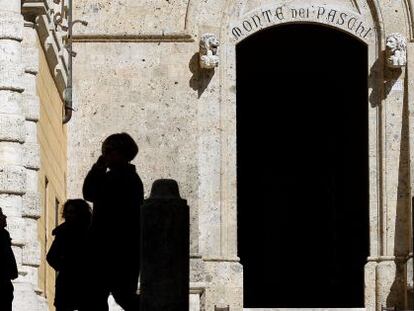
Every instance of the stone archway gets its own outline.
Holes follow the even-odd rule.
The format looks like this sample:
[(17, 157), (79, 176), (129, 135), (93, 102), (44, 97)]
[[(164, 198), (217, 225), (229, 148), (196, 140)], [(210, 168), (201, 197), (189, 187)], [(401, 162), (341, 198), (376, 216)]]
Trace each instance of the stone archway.
[(239, 256), (244, 269), (244, 307), (333, 308), (356, 308), (364, 306), (364, 268), (369, 254), (368, 245), (368, 145), (367, 48), (359, 39), (321, 25), (288, 24), (264, 30), (249, 37), (237, 46), (237, 91), (238, 235)]
[[(369, 194), (369, 257), (365, 269), (365, 290), (364, 307), (368, 310), (380, 310), (384, 306), (399, 305), (404, 306), (406, 286), (403, 282), (410, 250), (408, 239), (410, 229), (404, 220), (410, 208), (410, 178), (408, 170), (410, 158), (407, 136), (408, 117), (406, 112), (408, 105), (407, 97), (411, 96), (406, 83), (410, 76), (403, 70), (391, 72), (384, 64), (385, 37), (389, 34), (384, 32), (385, 26), (388, 32), (400, 32), (408, 38), (410, 33), (405, 26), (409, 15), (405, 1), (395, 2), (392, 8), (384, 7), (378, 0), (332, 0), (328, 2), (319, 0), (303, 1), (287, 1), (253, 0), (248, 2), (240, 1), (228, 1), (210, 15), (205, 14), (208, 9), (206, 4), (197, 16), (204, 21), (199, 32), (215, 32), (221, 43), (219, 50), (221, 59), (213, 80), (219, 89), (216, 100), (208, 99), (200, 112), (202, 119), (200, 126), (200, 151), (203, 155), (202, 160), (208, 159), (209, 169), (208, 181), (200, 186), (200, 193), (208, 193), (203, 199), (206, 203), (200, 204), (200, 249), (207, 269), (213, 276), (205, 295), (206, 304), (211, 300), (228, 301), (236, 310), (240, 310), (243, 269), (237, 256), (237, 159), (236, 118), (237, 100), (236, 47), (242, 41), (260, 31), (280, 24), (320, 24), (343, 31), (365, 42), (368, 48), (368, 88), (366, 94), (368, 98)], [(202, 219), (213, 219), (215, 227)], [(227, 274), (217, 273), (225, 269), (229, 270)], [(206, 202), (215, 202), (214, 207)]]

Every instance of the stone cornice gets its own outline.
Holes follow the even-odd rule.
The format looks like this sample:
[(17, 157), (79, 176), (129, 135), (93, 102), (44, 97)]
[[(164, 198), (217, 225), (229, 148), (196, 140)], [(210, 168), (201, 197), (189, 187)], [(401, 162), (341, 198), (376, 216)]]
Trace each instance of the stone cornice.
[(25, 18), (26, 20), (34, 22), (36, 17), (42, 15), (47, 15), (49, 11), (49, 7), (47, 1), (45, 0), (22, 0), (22, 14)]
[(63, 96), (63, 91), (67, 85), (68, 75), (67, 65), (68, 59), (68, 54), (64, 46), (64, 38), (66, 37), (66, 33), (54, 23), (53, 14), (56, 13), (52, 5), (56, 6), (56, 4), (49, 4), (47, 0), (22, 0), (22, 13), (26, 21), (33, 22), (46, 57), (49, 68), (61, 96)]
[(73, 35), (73, 42), (151, 42), (189, 42), (195, 42), (194, 38), (188, 33), (168, 33), (164, 34), (138, 34), (134, 35), (126, 34), (85, 34)]

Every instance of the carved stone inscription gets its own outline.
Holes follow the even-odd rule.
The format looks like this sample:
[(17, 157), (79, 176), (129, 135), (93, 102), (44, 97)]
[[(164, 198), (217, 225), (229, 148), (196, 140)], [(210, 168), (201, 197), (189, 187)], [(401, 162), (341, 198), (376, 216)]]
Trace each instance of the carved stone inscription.
[(246, 16), (243, 20), (233, 27), (231, 29), (232, 37), (236, 40), (242, 39), (257, 30), (282, 23), (293, 22), (317, 22), (341, 28), (353, 33), (357, 36), (365, 40), (370, 38), (373, 34), (373, 30), (372, 26), (367, 25), (366, 21), (354, 14), (348, 11), (343, 11), (338, 8), (334, 8), (323, 6), (295, 7), (278, 6), (278, 7), (262, 9)]

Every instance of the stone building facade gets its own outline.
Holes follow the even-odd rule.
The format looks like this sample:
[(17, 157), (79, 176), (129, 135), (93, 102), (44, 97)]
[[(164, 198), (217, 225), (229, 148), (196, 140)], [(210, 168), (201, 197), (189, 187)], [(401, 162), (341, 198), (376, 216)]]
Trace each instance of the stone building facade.
[[(67, 126), (61, 126), (65, 90), (70, 83), (67, 30), (68, 0), (0, 0), (0, 44), (1, 48), (0, 109), (0, 158), (0, 203), (10, 220), (10, 229), (21, 276), (15, 283), (15, 310), (45, 310), (52, 307), (48, 287), (53, 288), (52, 276), (45, 274), (43, 254), (47, 244), (48, 228), (46, 219), (66, 197), (80, 197), (82, 181), (88, 169), (98, 156), (102, 139), (114, 132), (127, 131), (138, 141), (140, 152), (135, 162), (148, 195), (153, 180), (160, 178), (175, 178), (190, 206), (191, 226), (190, 264), (191, 268), (190, 291), (191, 310), (213, 310), (229, 306), (230, 310), (243, 310), (243, 268), (238, 254), (237, 147), (238, 136), (236, 47), (259, 34), (287, 25), (321, 26), (356, 39), (367, 48), (367, 84), (366, 95), (368, 140), (367, 153), (369, 255), (364, 266), (364, 302), (359, 307), (379, 311), (382, 307), (413, 308), (412, 207), (414, 128), (413, 111), (414, 61), (414, 2), (410, 0), (263, 0), (236, 1), (210, 0), (163, 1), (159, 0), (73, 0), (73, 20), (87, 21), (88, 27), (74, 23), (72, 43), (77, 55), (73, 60), (73, 116)], [(54, 183), (54, 204), (46, 203), (44, 179), (47, 174)], [(40, 66), (47, 66), (50, 76), (39, 80)], [(325, 67), (323, 52), (317, 62)], [(45, 123), (41, 126), (42, 111), (44, 107)], [(257, 104), (251, 109), (262, 109)]]

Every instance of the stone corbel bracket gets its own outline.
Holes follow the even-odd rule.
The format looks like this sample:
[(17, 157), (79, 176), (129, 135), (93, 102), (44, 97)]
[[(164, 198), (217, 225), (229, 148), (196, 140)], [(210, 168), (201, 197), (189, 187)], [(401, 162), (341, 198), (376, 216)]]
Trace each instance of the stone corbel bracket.
[(200, 67), (204, 69), (213, 69), (219, 65), (219, 58), (218, 53), (219, 41), (215, 35), (211, 33), (202, 34), (199, 46), (200, 48), (199, 53), (200, 63)]
[(406, 38), (402, 35), (398, 33), (393, 33), (388, 35), (386, 39), (386, 63), (389, 68), (402, 68), (406, 66), (407, 60), (407, 42)]

